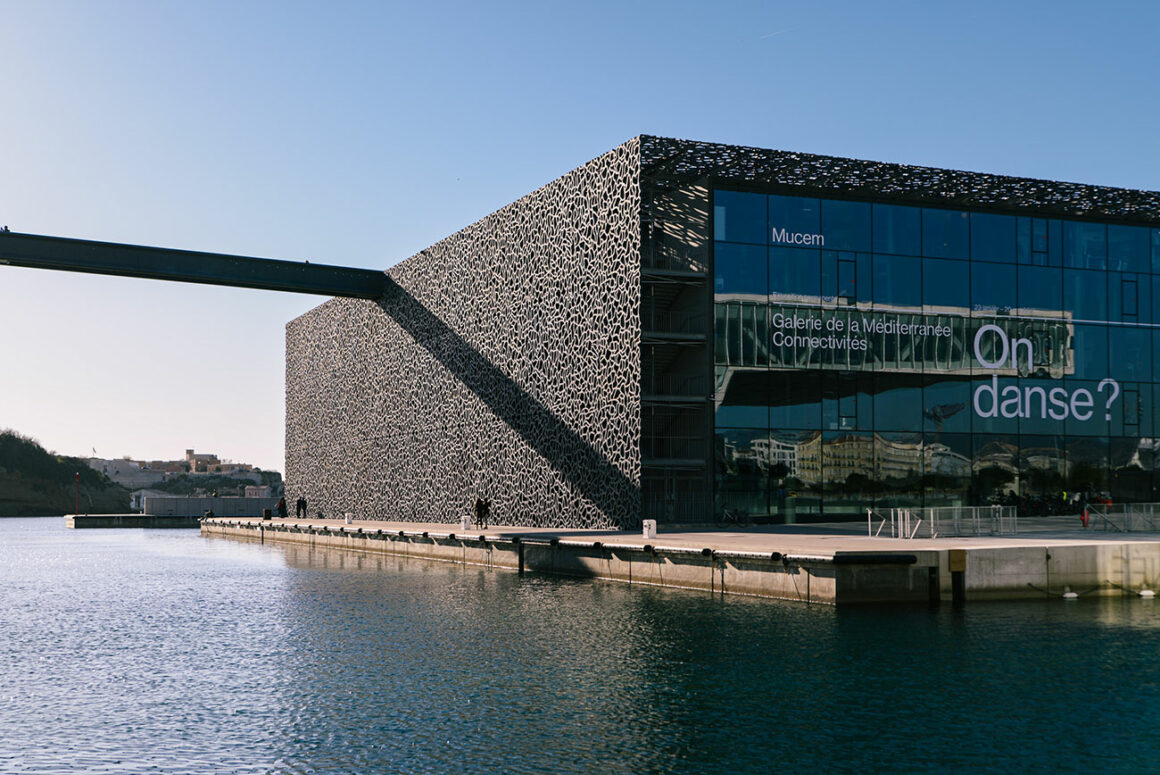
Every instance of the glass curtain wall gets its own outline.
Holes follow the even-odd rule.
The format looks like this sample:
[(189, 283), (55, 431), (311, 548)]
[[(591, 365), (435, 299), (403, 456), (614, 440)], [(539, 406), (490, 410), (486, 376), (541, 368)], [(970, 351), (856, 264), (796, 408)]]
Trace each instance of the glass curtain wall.
[(1160, 312), (1153, 316), (1153, 297), (1160, 299), (1160, 229), (900, 205), (718, 190), (714, 192), (715, 452), (717, 506), (777, 522), (864, 517), (868, 507), (1011, 504), (1028, 514), (1069, 513), (1079, 494), (1119, 502), (1160, 500), (1155, 438), (1160, 433), (1153, 407), (1160, 398)]

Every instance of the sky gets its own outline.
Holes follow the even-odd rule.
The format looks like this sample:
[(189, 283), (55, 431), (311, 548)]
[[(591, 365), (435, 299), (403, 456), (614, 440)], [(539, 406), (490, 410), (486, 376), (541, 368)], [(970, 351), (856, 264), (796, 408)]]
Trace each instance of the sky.
[[(352, 2), (0, 0), (0, 224), (18, 232), (384, 269), (640, 133), (1138, 189), (1160, 190), (1160, 107), (1158, 99), (1160, 4), (1152, 2), (726, 2)], [(190, 448), (277, 471), (283, 466), (284, 326), (325, 299), (320, 297), (0, 266), (0, 429), (13, 428), (61, 454), (174, 460)]]

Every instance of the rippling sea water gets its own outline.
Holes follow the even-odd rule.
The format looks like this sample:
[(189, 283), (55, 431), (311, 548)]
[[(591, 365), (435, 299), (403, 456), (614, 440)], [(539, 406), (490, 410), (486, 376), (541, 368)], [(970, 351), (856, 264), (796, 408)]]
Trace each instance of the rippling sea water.
[(0, 773), (478, 773), (959, 772), (1143, 772), (1160, 770), (1160, 601), (1126, 599), (968, 605), (965, 609), (885, 608), (851, 610), (511, 574), (418, 561), (200, 537), (196, 531), (66, 530), (61, 519), (0, 519)]

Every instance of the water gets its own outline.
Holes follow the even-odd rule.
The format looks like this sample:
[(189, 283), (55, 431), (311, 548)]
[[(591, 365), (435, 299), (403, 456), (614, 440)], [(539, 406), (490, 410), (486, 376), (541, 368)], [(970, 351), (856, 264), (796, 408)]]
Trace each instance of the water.
[(76, 773), (524, 773), (915, 772), (976, 770), (986, 772), (1145, 772), (1160, 769), (1160, 602), (1129, 599), (970, 605), (964, 610), (909, 608), (851, 610), (511, 574), (432, 563), (203, 538), (194, 531), (66, 530), (60, 519), (0, 520), (0, 773)]

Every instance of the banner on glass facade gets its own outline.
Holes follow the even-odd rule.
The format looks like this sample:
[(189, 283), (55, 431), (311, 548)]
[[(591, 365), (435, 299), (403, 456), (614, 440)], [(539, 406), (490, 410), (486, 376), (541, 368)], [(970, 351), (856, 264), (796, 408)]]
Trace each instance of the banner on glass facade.
[(979, 418), (1029, 418), (1086, 421), (1100, 414), (1108, 421), (1121, 390), (1117, 380), (1104, 376), (1093, 389), (1052, 384), (1012, 384), (999, 378), (1035, 377), (1059, 379), (1075, 374), (1074, 326), (1065, 319), (996, 317), (978, 318), (957, 314), (929, 314), (718, 301), (718, 320), (725, 320), (726, 336), (718, 342), (717, 364), (744, 368), (860, 370), (933, 375), (960, 375), (980, 381), (973, 391), (972, 409)]

